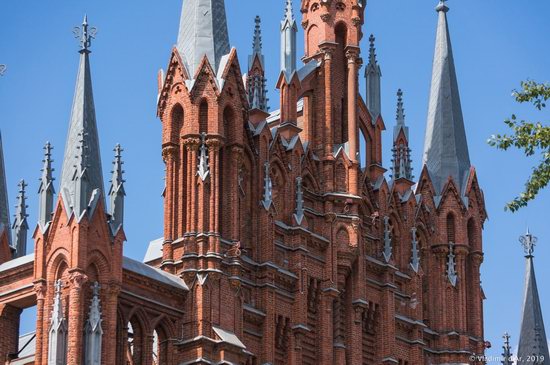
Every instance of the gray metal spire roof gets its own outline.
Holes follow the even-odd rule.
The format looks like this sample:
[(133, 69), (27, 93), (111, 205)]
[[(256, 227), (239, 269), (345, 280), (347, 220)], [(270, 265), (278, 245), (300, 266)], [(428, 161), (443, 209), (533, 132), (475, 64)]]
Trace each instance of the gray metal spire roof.
[(381, 79), (382, 75), (380, 66), (377, 62), (375, 43), (375, 37), (371, 34), (369, 38), (370, 45), (369, 52), (369, 62), (365, 70), (366, 83), (367, 87), (366, 96), (366, 101), (367, 107), (372, 116), (373, 124), (381, 113)]
[[(533, 258), (533, 253), (537, 238), (531, 235), (529, 229), (524, 237), (523, 235), (520, 239), (525, 249), (526, 257), (526, 270), (524, 300), (523, 304), (521, 329), (517, 357), (518, 355), (518, 365), (534, 364), (545, 365), (550, 365), (550, 358), (547, 339), (544, 324), (536, 280)], [(544, 358), (544, 360), (538, 363), (530, 359), (529, 356), (534, 356), (540, 359)]]
[(205, 54), (217, 74), (221, 58), (230, 52), (230, 48), (224, 0), (184, 0), (177, 43), (177, 48), (189, 72), (190, 78), (194, 78), (196, 72)]
[(462, 190), (470, 168), (471, 167), (461, 106), (459, 91), (447, 19), (448, 8), (443, 0), (436, 8), (439, 16), (436, 39), (431, 88), (423, 161), (427, 167), (437, 194), (441, 193), (443, 187), (448, 178), (452, 177), (457, 185)]
[(296, 37), (298, 29), (296, 21), (293, 12), (292, 0), (286, 0), (285, 14), (281, 24), (280, 33), (281, 31), (281, 50), (280, 54), (281, 58), (281, 71), (285, 73), (287, 80), (289, 80), (293, 72), (296, 71), (296, 62), (297, 56)]
[(1, 131), (0, 133), (0, 234), (5, 230), (7, 230), (8, 244), (9, 242), (11, 246), (11, 235), (10, 231), (11, 227), (10, 220), (9, 207), (9, 203), (7, 189), (6, 175), (5, 171), (3, 151), (2, 138)]
[(82, 26), (80, 60), (65, 150), (60, 181), (60, 192), (63, 198), (67, 214), (75, 213), (79, 218), (93, 199), (97, 199), (99, 193), (104, 192), (98, 133), (96, 121), (89, 56), (90, 52), (90, 43), (95, 33), (95, 29), (88, 26), (86, 18)]
[(14, 222), (12, 227), (13, 231), (13, 244), (16, 250), (14, 258), (22, 257), (26, 255), (27, 244), (28, 228), (29, 230), (27, 219), (28, 216), (27, 211), (28, 207), (26, 203), (26, 191), (25, 189), (28, 185), (22, 179), (19, 184), (19, 193), (17, 199), (16, 212), (14, 216)]

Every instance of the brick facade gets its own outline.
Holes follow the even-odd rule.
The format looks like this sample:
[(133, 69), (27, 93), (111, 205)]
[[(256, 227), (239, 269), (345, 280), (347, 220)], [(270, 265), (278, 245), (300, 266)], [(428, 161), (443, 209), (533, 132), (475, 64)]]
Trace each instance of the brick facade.
[[(101, 198), (94, 214), (82, 217), (68, 216), (60, 196), (50, 226), (35, 231), (35, 260), (0, 273), (9, 279), (0, 282), (0, 357), (17, 352), (18, 317), (21, 309), (38, 304), (35, 364), (48, 364), (48, 333), (56, 280), (63, 280), (62, 301), (68, 321), (68, 365), (83, 363), (83, 330), (91, 297), (91, 282), (100, 282), (103, 329), (102, 364), (237, 364), (241, 365), (392, 364), (468, 364), (471, 354), (484, 354), (482, 294), (479, 268), (483, 260), (482, 229), (486, 218), (484, 199), (473, 167), (463, 195), (451, 178), (438, 198), (426, 168), (420, 174), (417, 185), (407, 179), (385, 180), (382, 159), (382, 132), (387, 128), (381, 115), (374, 120), (358, 90), (358, 76), (362, 61), (358, 44), (363, 37), (364, 8), (358, 0), (326, 1), (301, 0), (305, 40), (305, 62), (315, 60), (319, 66), (302, 78), (280, 79), (281, 99), (280, 118), (268, 118), (267, 112), (251, 108), (235, 48), (218, 76), (205, 56), (196, 75), (189, 75), (178, 50), (173, 49), (167, 71), (159, 76), (158, 115), (162, 123), (162, 156), (166, 166), (163, 252), (146, 263), (183, 280), (189, 290), (175, 290), (166, 284), (123, 266), (124, 231), (111, 236)], [(449, 257), (455, 255), (457, 285), (448, 278)], [(250, 66), (257, 75), (264, 75), (258, 58)], [(415, 240), (420, 265), (412, 265)], [(28, 284), (14, 288), (14, 277)], [(199, 161), (207, 161), (206, 170), (199, 171)], [(400, 135), (397, 144), (407, 145), (407, 139)], [(359, 132), (364, 136), (366, 146), (359, 145)]]

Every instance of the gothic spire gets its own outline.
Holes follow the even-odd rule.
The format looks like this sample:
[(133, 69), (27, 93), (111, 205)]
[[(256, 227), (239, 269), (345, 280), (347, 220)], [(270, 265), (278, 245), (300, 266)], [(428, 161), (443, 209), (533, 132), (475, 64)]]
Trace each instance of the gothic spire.
[(206, 55), (213, 69), (217, 74), (221, 58), (230, 52), (230, 48), (224, 0), (184, 0), (177, 43), (177, 48), (188, 70), (190, 78), (193, 79), (204, 56)]
[(87, 18), (85, 18), (81, 29), (76, 28), (75, 32), (80, 39), (81, 46), (80, 55), (80, 60), (65, 151), (60, 182), (60, 192), (62, 196), (68, 216), (75, 212), (78, 218), (86, 211), (89, 205), (94, 206), (91, 198), (98, 199), (104, 190), (98, 134), (94, 102), (89, 58), (91, 41), (95, 37), (96, 29), (88, 27)]
[[(261, 20), (259, 16), (256, 16), (255, 21), (255, 27), (253, 41), (253, 49), (252, 53), (249, 57), (249, 63), (247, 77), (247, 91), (249, 104), (251, 109), (257, 109), (268, 113), (268, 109), (267, 86), (266, 88), (267, 81), (265, 77), (264, 63), (265, 61), (262, 51), (261, 24)], [(258, 58), (260, 65), (260, 70), (254, 68), (254, 63), (256, 58)]]
[(530, 359), (540, 360), (541, 365), (546, 365), (550, 364), (550, 357), (540, 301), (535, 274), (534, 263), (534, 249), (537, 239), (528, 230), (524, 236), (520, 237), (520, 241), (524, 247), (526, 260), (526, 269), (525, 286), (520, 337), (518, 351), (518, 365), (538, 363)]
[(122, 154), (123, 150), (119, 144), (117, 144), (114, 149), (115, 155), (113, 166), (110, 190), (109, 189), (110, 205), (110, 217), (111, 215), (110, 223), (112, 231), (115, 235), (123, 224), (124, 208), (124, 199), (125, 195), (123, 174), (124, 172), (122, 168), (124, 163), (122, 160)]
[(436, 9), (439, 15), (433, 65), (432, 80), (423, 159), (423, 163), (427, 168), (437, 193), (440, 194), (448, 178), (452, 177), (459, 188), (463, 189), (471, 165), (468, 150), (458, 85), (447, 19), (448, 6), (441, 0)]
[[(403, 178), (409, 180), (413, 180), (412, 169), (411, 150), (408, 143), (409, 133), (409, 129), (405, 124), (405, 117), (403, 105), (403, 93), (400, 88), (397, 93), (398, 99), (396, 116), (397, 114), (396, 125), (394, 128), (394, 138), (392, 151), (393, 155), (392, 164), (392, 178), (395, 180)], [(403, 132), (404, 138), (399, 138), (401, 131)]]
[(365, 70), (365, 74), (367, 87), (366, 97), (367, 101), (367, 107), (372, 116), (373, 124), (381, 113), (381, 79), (382, 75), (380, 67), (377, 62), (375, 43), (375, 37), (371, 34), (369, 38), (370, 45), (369, 52), (369, 62)]
[(292, 0), (286, 0), (285, 14), (283, 19), (281, 22), (281, 30), (280, 28), (281, 36), (281, 71), (285, 73), (287, 80), (289, 80), (292, 74), (296, 69), (297, 50), (296, 45), (296, 37), (298, 29), (295, 18), (294, 19)]
[(44, 155), (42, 173), (40, 180), (39, 178), (40, 183), (38, 192), (39, 196), (38, 222), (42, 230), (46, 229), (47, 224), (51, 221), (51, 217), (53, 210), (55, 190), (53, 184), (54, 179), (52, 175), (53, 170), (52, 163), (51, 152), (53, 148), (48, 141), (44, 147)]
[(17, 199), (16, 212), (14, 216), (14, 222), (12, 227), (13, 231), (13, 238), (12, 242), (16, 250), (15, 254), (15, 258), (24, 256), (26, 255), (27, 245), (28, 228), (27, 217), (28, 217), (27, 210), (28, 206), (26, 204), (26, 190), (27, 185), (24, 180), (21, 180), (18, 185), (19, 187), (19, 193)]
[(2, 140), (1, 131), (0, 134), (0, 237), (5, 229), (7, 232), (8, 242), (11, 246), (11, 229), (9, 209), (9, 203), (7, 190), (7, 186), (4, 162)]

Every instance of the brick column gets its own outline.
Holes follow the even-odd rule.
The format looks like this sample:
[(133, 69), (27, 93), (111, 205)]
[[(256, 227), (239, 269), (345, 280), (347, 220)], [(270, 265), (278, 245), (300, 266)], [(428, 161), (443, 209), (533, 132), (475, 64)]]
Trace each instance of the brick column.
[(349, 158), (354, 162), (358, 161), (356, 157), (358, 149), (357, 136), (358, 138), (357, 123), (357, 66), (356, 62), (358, 55), (358, 49), (351, 48), (346, 51), (346, 56), (348, 63), (348, 88), (347, 92), (348, 94), (348, 134), (350, 155)]
[(84, 314), (84, 301), (83, 285), (87, 282), (88, 278), (86, 275), (78, 271), (72, 271), (69, 278), (70, 283), (69, 306), (69, 311), (67, 316), (68, 320), (68, 344), (67, 365), (80, 365), (82, 361), (84, 343), (83, 345)]
[(332, 59), (334, 48), (329, 46), (325, 46), (322, 50), (324, 53), (324, 66), (325, 108), (325, 152), (325, 156), (332, 156), (333, 150), (333, 144), (334, 140), (333, 136), (332, 115)]
[(176, 146), (171, 145), (163, 148), (162, 154), (166, 167), (166, 186), (164, 204), (164, 237), (165, 243), (170, 243), (173, 241), (174, 225), (174, 214), (175, 206), (174, 208), (175, 198), (174, 194), (175, 192), (175, 163), (177, 150)]
[(46, 289), (46, 282), (43, 280), (38, 280), (34, 282), (34, 289), (36, 294), (37, 300), (36, 337), (36, 341), (35, 364), (42, 364), (43, 360), (42, 361), (43, 356), (47, 356), (47, 354), (43, 354), (41, 350), (43, 347), (43, 341), (45, 337), (45, 333), (48, 329), (44, 327), (44, 320), (47, 309), (45, 305)]
[(238, 175), (243, 156), (243, 151), (242, 147), (233, 147), (231, 150), (232, 159), (231, 168), (232, 166), (231, 186), (231, 190), (223, 192), (225, 194), (230, 194), (231, 199), (232, 223), (233, 227), (232, 232), (232, 239), (238, 240), (240, 236), (240, 214), (238, 214), (240, 208), (238, 202), (238, 186), (237, 188)]
[(323, 289), (320, 301), (320, 317), (319, 321), (320, 325), (319, 331), (320, 337), (320, 351), (321, 355), (320, 357), (322, 365), (334, 365), (333, 347), (334, 343), (333, 315), (334, 317), (333, 308), (333, 304), (339, 293), (335, 288), (330, 287)]
[(20, 316), (22, 309), (14, 307), (8, 304), (0, 304), (0, 361), (6, 360), (10, 354), (17, 353), (18, 348)]
[(117, 319), (118, 297), (120, 290), (120, 286), (117, 284), (106, 284), (103, 293), (103, 301), (102, 305), (103, 321), (102, 323), (104, 335), (103, 336), (102, 357), (105, 364), (115, 364), (116, 362), (117, 345), (110, 334), (117, 334)]

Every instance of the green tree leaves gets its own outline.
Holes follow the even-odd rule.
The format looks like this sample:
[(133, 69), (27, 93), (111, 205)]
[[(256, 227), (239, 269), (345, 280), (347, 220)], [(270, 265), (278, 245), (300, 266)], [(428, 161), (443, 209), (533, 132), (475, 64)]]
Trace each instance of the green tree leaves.
[[(536, 197), (540, 190), (545, 187), (550, 183), (550, 127), (540, 122), (531, 122), (523, 120), (518, 121), (516, 115), (512, 115), (509, 119), (505, 120), (505, 124), (512, 130), (512, 134), (494, 135), (488, 140), (489, 145), (505, 151), (513, 147), (523, 151), (527, 157), (540, 154), (540, 161), (538, 166), (534, 167), (532, 173), (525, 184), (525, 190), (506, 205), (505, 209), (514, 212), (525, 206)], [(532, 103), (539, 110), (546, 108), (546, 102), (550, 97), (550, 83), (539, 84), (534, 81), (521, 82), (521, 91), (514, 91), (513, 95), (518, 103)]]

